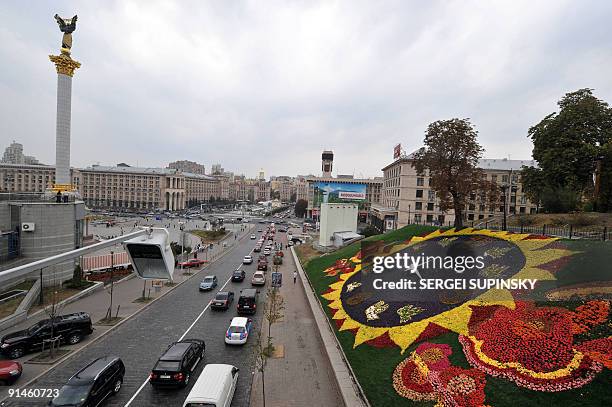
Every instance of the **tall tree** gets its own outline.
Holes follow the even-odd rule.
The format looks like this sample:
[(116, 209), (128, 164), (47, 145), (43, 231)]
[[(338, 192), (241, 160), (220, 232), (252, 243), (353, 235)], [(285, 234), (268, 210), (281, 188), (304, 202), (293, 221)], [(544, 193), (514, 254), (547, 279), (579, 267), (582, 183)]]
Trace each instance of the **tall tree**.
[(300, 199), (296, 202), (294, 211), (296, 216), (302, 218), (300, 217), (304, 217), (308, 204), (307, 200), (301, 199)]
[[(607, 103), (594, 97), (591, 89), (585, 88), (566, 94), (558, 103), (559, 111), (550, 114), (537, 124), (529, 129), (528, 136), (534, 142), (533, 157), (539, 164), (539, 170), (532, 167), (523, 171), (523, 176), (540, 179), (538, 183), (529, 183), (524, 186), (528, 195), (538, 195), (538, 190), (543, 191), (548, 204), (543, 203), (546, 211), (557, 210), (574, 210), (583, 198), (591, 198), (593, 193), (593, 177), (597, 159), (604, 154), (605, 146), (612, 141), (612, 110)], [(612, 185), (602, 185), (600, 192), (603, 196), (612, 189)], [(612, 165), (609, 161), (602, 163), (602, 173)]]
[(440, 210), (445, 211), (454, 208), (455, 218), (455, 227), (463, 227), (463, 214), (468, 198), (472, 195), (478, 196), (482, 203), (494, 201), (497, 195), (497, 190), (491, 183), (487, 182), (483, 171), (477, 167), (478, 161), (481, 157), (484, 150), (477, 142), (477, 133), (468, 119), (454, 119), (432, 122), (428, 127), (425, 135), (424, 146), (414, 154), (414, 165), (418, 173), (422, 175), (428, 172), (431, 182), (431, 189), (435, 191), (439, 201)]

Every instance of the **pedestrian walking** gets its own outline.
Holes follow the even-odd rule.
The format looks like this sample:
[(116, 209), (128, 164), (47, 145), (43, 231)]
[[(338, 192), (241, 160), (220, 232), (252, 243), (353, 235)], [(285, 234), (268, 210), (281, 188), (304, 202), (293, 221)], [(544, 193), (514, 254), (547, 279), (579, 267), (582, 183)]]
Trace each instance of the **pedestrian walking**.
[(297, 278), (297, 270), (294, 270), (293, 275), (293, 279), (295, 285)]

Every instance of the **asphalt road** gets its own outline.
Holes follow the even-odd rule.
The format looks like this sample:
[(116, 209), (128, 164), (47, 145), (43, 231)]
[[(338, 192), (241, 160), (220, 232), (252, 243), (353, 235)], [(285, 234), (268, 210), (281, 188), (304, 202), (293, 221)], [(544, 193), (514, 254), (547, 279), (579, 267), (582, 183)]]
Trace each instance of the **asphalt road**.
[[(54, 368), (28, 387), (32, 389), (50, 389), (59, 388), (78, 370), (96, 358), (105, 355), (116, 355), (122, 358), (126, 366), (123, 387), (119, 394), (108, 399), (104, 406), (124, 406), (131, 400), (130, 406), (181, 406), (185, 398), (205, 365), (209, 363), (223, 363), (235, 365), (240, 369), (239, 378), (232, 406), (248, 406), (252, 378), (253, 350), (255, 335), (242, 347), (227, 346), (224, 342), (224, 335), (232, 317), (236, 315), (235, 307), (240, 290), (250, 287), (250, 279), (256, 267), (255, 263), (242, 267), (242, 257), (252, 251), (255, 242), (247, 236), (239, 245), (219, 260), (164, 296), (137, 315), (118, 327), (100, 340)], [(184, 335), (188, 338), (200, 338), (206, 341), (205, 359), (200, 363), (187, 388), (175, 390), (155, 390), (146, 382), (151, 368), (168, 345)], [(247, 271), (246, 279), (242, 283), (227, 282), (226, 289), (236, 292), (236, 299), (229, 311), (211, 311), (207, 306), (216, 293), (230, 278), (232, 273), (239, 265)], [(217, 275), (219, 282), (219, 289), (200, 294), (198, 287), (202, 278), (209, 274)], [(44, 406), (49, 399), (37, 399), (9, 398), (3, 406)], [(260, 326), (263, 313), (259, 312), (253, 316), (256, 330)], [(264, 293), (263, 289), (258, 303), (263, 306)]]

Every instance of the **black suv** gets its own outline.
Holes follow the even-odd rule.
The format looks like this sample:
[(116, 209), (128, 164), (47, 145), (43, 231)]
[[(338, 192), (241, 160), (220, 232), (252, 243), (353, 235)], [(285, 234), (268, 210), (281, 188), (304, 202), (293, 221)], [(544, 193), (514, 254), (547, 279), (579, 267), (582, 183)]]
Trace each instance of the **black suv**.
[(94, 407), (99, 405), (110, 395), (118, 393), (122, 386), (125, 369), (123, 362), (119, 357), (113, 356), (104, 356), (93, 361), (73, 375), (63, 387), (59, 391), (58, 395), (51, 400), (47, 405), (55, 407), (65, 406), (86, 407)]
[(60, 337), (60, 343), (76, 344), (81, 341), (83, 337), (92, 333), (93, 331), (91, 320), (89, 314), (83, 312), (79, 312), (55, 317), (52, 331), (52, 323), (51, 319), (42, 320), (27, 329), (11, 333), (6, 335), (0, 339), (0, 352), (10, 358), (15, 359), (21, 357), (27, 352), (39, 351), (42, 349), (44, 340), (54, 337)]
[(237, 309), (237, 314), (255, 314), (257, 307), (257, 303), (258, 291), (255, 289), (242, 289), (238, 302)]
[(205, 344), (203, 340), (197, 339), (186, 339), (181, 341), (172, 343), (159, 359), (150, 374), (149, 381), (152, 386), (185, 386), (189, 383), (190, 376), (204, 356), (205, 350)]

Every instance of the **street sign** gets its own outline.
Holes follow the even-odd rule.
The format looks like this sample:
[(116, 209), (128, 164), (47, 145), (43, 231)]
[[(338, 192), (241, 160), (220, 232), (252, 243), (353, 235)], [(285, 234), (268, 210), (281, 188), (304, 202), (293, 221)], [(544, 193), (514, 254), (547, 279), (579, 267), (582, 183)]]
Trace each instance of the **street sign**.
[(281, 287), (282, 285), (282, 273), (278, 272), (273, 272), (272, 274), (271, 272), (272, 283), (271, 283), (273, 287)]

